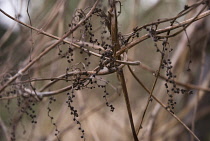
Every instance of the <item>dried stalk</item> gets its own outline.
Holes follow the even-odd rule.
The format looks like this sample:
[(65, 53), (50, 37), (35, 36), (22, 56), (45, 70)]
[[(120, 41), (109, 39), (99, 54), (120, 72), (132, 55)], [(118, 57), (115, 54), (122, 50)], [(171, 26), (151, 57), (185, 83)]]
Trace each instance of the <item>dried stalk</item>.
[[(121, 58), (119, 55), (117, 58), (116, 53), (120, 48), (118, 32), (118, 27), (117, 16), (117, 12), (116, 5), (117, 1), (113, 0), (110, 0), (109, 3), (111, 9), (109, 10), (110, 22), (111, 25), (110, 26), (112, 42), (114, 57), (117, 59), (121, 60)], [(126, 104), (128, 114), (131, 128), (132, 130), (134, 141), (138, 141), (138, 138), (136, 133), (134, 124), (133, 119), (130, 103), (128, 93), (126, 84), (124, 75), (123, 70), (121, 70), (118, 72), (118, 76), (119, 76), (123, 91), (124, 97)]]
[[(16, 78), (20, 76), (25, 72), (35, 63), (41, 58), (54, 48), (62, 42), (63, 42), (63, 40), (71, 34), (83, 23), (90, 17), (97, 5), (99, 1), (100, 0), (97, 0), (93, 6), (84, 19), (79, 22), (75, 27), (71, 29), (61, 38), (55, 43), (49, 47), (47, 48), (41, 53), (36, 57), (27, 65), (22, 69), (19, 70), (18, 73), (17, 73), (12, 77), (10, 79), (0, 90), (0, 93), (2, 93), (5, 88), (14, 81), (16, 80)], [(4, 13), (4, 11), (0, 9), (0, 12)]]
[[(186, 127), (188, 126), (183, 122), (173, 113), (172, 113), (168, 110), (166, 105), (164, 104), (157, 98), (153, 95), (150, 96), (164, 108), (162, 109), (164, 109), (172, 116), (181, 124), (182, 124), (187, 131), (198, 141), (200, 141), (198, 137), (188, 128), (190, 127)], [(130, 68), (131, 72), (130, 70), (131, 73), (134, 77), (137, 82), (142, 86), (142, 84), (138, 82), (141, 82), (135, 75)], [(150, 95), (150, 91), (147, 89), (145, 89), (149, 95)]]
[[(192, 21), (196, 21), (201, 19), (209, 15), (210, 15), (210, 10), (207, 11), (202, 13), (196, 18), (197, 19), (191, 18), (189, 19), (179, 23), (180, 24), (176, 24), (172, 26), (169, 26), (163, 29), (160, 29), (156, 31), (155, 32), (156, 35), (170, 31), (184, 26), (192, 22)], [(118, 56), (124, 52), (130, 49), (141, 42), (149, 38), (150, 38), (150, 34), (149, 33), (145, 35), (144, 35), (137, 39), (133, 41), (127, 45), (123, 47), (117, 52), (117, 56)]]

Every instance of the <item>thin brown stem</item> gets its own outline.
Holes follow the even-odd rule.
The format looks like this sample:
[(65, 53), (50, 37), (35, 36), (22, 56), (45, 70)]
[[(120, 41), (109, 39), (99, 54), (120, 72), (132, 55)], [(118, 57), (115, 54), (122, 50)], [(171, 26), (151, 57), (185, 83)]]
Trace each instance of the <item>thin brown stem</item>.
[[(116, 56), (117, 51), (120, 49), (119, 39), (118, 30), (117, 11), (116, 7), (117, 1), (113, 0), (109, 0), (110, 10), (108, 11), (110, 19), (110, 27), (111, 33), (110, 31), (111, 36), (113, 49), (112, 49), (115, 59), (121, 60), (121, 58), (120, 56)], [(117, 74), (120, 80), (123, 91), (124, 97), (126, 104), (128, 114), (131, 128), (134, 140), (134, 141), (138, 141), (138, 138), (136, 133), (134, 124), (133, 119), (132, 112), (129, 99), (127, 88), (124, 75), (122, 68)]]
[[(203, 0), (202, 0), (198, 2), (197, 2), (190, 6), (188, 6), (188, 9), (185, 9), (178, 14), (177, 16), (171, 18), (167, 18), (162, 20), (159, 19), (157, 22), (153, 22), (142, 26), (137, 28), (136, 31), (139, 31), (149, 26), (156, 25), (167, 22), (172, 21), (175, 19), (177, 19), (183, 16), (184, 16), (191, 11), (200, 5), (203, 4)], [(152, 6), (150, 10), (154, 9), (154, 6), (153, 8)], [(128, 33), (131, 34), (133, 33)]]
[(151, 90), (149, 94), (150, 94), (148, 98), (146, 106), (142, 116), (142, 121), (141, 119), (140, 125), (137, 131), (137, 135), (143, 127), (142, 126), (144, 119), (144, 118), (146, 114), (147, 109), (148, 111), (149, 103), (153, 100), (151, 99), (156, 85), (157, 84), (157, 80), (158, 80), (161, 68), (161, 65), (163, 60), (163, 56), (161, 56), (161, 59), (158, 70), (155, 76), (156, 76), (156, 77)]
[[(188, 128), (190, 127), (186, 127), (188, 126), (183, 122), (173, 113), (168, 110), (166, 105), (164, 104), (157, 98), (153, 95), (151, 95), (153, 99), (161, 105), (163, 109), (164, 109), (172, 116), (181, 124), (182, 124), (187, 131), (198, 141), (200, 141), (198, 137)], [(134, 77), (137, 81), (137, 82), (141, 82), (135, 75), (134, 73), (131, 74), (136, 77)], [(148, 89), (144, 89), (148, 92), (146, 93), (150, 95), (150, 91)], [(138, 84), (142, 85), (140, 83)]]
[(10, 141), (10, 135), (8, 134), (8, 130), (6, 126), (0, 116), (0, 127), (2, 130), (3, 134), (4, 134), (7, 141)]
[[(155, 33), (156, 35), (159, 34), (163, 33), (179, 28), (184, 26), (188, 24), (192, 21), (196, 21), (201, 19), (209, 15), (210, 15), (210, 10), (207, 11), (202, 13), (196, 18), (197, 19), (191, 18), (189, 19), (179, 23), (180, 24), (174, 24), (176, 25), (165, 27), (167, 28), (157, 30)], [(150, 33), (146, 34), (133, 41), (127, 45), (123, 47), (117, 52), (117, 56), (121, 55), (124, 52), (130, 49), (136, 45), (149, 38), (150, 38), (150, 34), (148, 34)]]
[(184, 28), (180, 30), (173, 34), (164, 36), (156, 36), (159, 38), (168, 38), (173, 37), (181, 33), (187, 29), (187, 27), (189, 27), (196, 19), (206, 8), (208, 6), (204, 6), (196, 16), (187, 24), (182, 27)]
[[(12, 77), (10, 79), (0, 90), (0, 93), (2, 93), (5, 88), (14, 81), (16, 80), (16, 78), (20, 76), (25, 72), (35, 63), (41, 58), (54, 48), (62, 42), (63, 42), (63, 40), (71, 34), (83, 23), (90, 17), (97, 5), (99, 1), (100, 0), (97, 0), (93, 6), (84, 19), (79, 22), (76, 26), (71, 29), (61, 38), (55, 43), (49, 47), (47, 48), (41, 53), (36, 57), (27, 65), (22, 69), (17, 72), (19, 73), (17, 73)], [(5, 13), (4, 11), (0, 9), (0, 12)]]
[[(205, 88), (195, 85), (187, 83), (183, 83), (179, 81), (175, 80), (174, 81), (175, 83), (180, 86), (190, 89), (202, 90), (203, 91), (210, 92), (210, 89), (209, 88)], [(142, 63), (138, 66), (145, 70), (151, 72), (153, 75), (155, 72), (156, 71), (145, 64), (141, 62)], [(164, 76), (160, 74), (159, 73), (159, 77), (164, 80), (166, 80), (168, 79)]]

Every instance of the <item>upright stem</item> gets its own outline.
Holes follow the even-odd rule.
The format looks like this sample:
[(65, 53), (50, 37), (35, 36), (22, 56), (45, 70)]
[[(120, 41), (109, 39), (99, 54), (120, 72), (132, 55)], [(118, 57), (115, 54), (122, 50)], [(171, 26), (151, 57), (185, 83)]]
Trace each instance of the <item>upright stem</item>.
[[(119, 43), (118, 32), (117, 14), (116, 3), (118, 3), (117, 1), (113, 0), (109, 0), (110, 8), (109, 12), (108, 10), (110, 21), (110, 32), (112, 40), (112, 44), (113, 48), (112, 50), (115, 58), (117, 60), (121, 60), (121, 57), (116, 55), (117, 51), (121, 48)], [(124, 75), (123, 70), (120, 70), (118, 73), (118, 75), (120, 79), (123, 90), (125, 100), (128, 114), (131, 127), (133, 135), (134, 141), (138, 141), (138, 138), (135, 129), (132, 114), (129, 98), (127, 89)]]
[(131, 127), (134, 140), (134, 141), (138, 141), (138, 138), (136, 133), (134, 124), (132, 114), (130, 103), (127, 89), (124, 75), (123, 71), (119, 72), (118, 74), (120, 78), (121, 83), (124, 95), (124, 97), (126, 104), (128, 114)]

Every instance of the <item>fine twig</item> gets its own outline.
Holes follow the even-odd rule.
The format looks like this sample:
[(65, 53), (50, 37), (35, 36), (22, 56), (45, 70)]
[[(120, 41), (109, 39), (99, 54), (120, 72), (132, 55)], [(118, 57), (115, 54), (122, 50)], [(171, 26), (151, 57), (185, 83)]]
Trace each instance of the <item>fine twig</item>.
[[(139, 127), (137, 131), (137, 135), (143, 127), (142, 126), (146, 113), (147, 109), (148, 111), (149, 104), (152, 100), (152, 96), (156, 85), (157, 84), (157, 80), (158, 80), (161, 68), (161, 65), (163, 60), (163, 56), (161, 56), (161, 58), (158, 70), (157, 71), (155, 77), (156, 77), (153, 84), (152, 88), (149, 94), (150, 94), (148, 98), (146, 106), (143, 113), (141, 122), (140, 123)], [(131, 69), (128, 70), (133, 71)]]
[(175, 33), (174, 33), (170, 35), (162, 36), (158, 36), (156, 37), (161, 39), (164, 38), (168, 38), (173, 37), (179, 34), (185, 30), (188, 28), (186, 27), (189, 27), (196, 19), (196, 17), (197, 19), (199, 15), (205, 10), (207, 6), (204, 6), (196, 16), (187, 24), (183, 26), (183, 29), (181, 29)]
[[(188, 128), (190, 127), (186, 127), (188, 126), (183, 122), (173, 113), (168, 110), (166, 105), (164, 104), (157, 98), (153, 95), (151, 95), (154, 100), (160, 104), (163, 108), (164, 109), (172, 116), (181, 124), (182, 124), (187, 131), (198, 141), (200, 141), (198, 137)], [(139, 77), (136, 77), (134, 73), (130, 73), (134, 76), (135, 79), (138, 83), (139, 84), (142, 86), (141, 83), (138, 82), (142, 82), (137, 78)], [(148, 92), (146, 93), (150, 95), (150, 91), (148, 89), (144, 89)], [(132, 71), (130, 68), (131, 71), (129, 72), (133, 72)]]
[[(158, 19), (158, 21), (146, 24), (142, 26), (137, 28), (135, 31), (139, 31), (150, 26), (155, 25), (156, 25), (167, 22), (172, 21), (175, 19), (182, 18), (180, 17), (184, 16), (191, 11), (199, 6), (205, 2), (202, 0), (199, 1), (190, 6), (187, 6), (186, 4), (186, 9), (182, 10), (177, 16), (170, 18), (162, 19)], [(150, 11), (154, 9), (154, 8), (155, 7), (150, 7), (152, 8), (148, 10)], [(132, 34), (133, 33), (129, 33), (128, 35)], [(161, 2), (160, 0), (159, 3)]]
[[(207, 11), (202, 13), (196, 18), (197, 19), (191, 18), (189, 19), (179, 23), (180, 24), (176, 24), (172, 26), (169, 26), (163, 29), (160, 29), (156, 31), (155, 32), (156, 35), (159, 34), (163, 33), (179, 28), (184, 26), (188, 24), (192, 21), (196, 21), (201, 19), (209, 15), (210, 15), (210, 10)], [(118, 56), (124, 52), (130, 49), (141, 42), (149, 38), (150, 38), (150, 34), (149, 33), (145, 35), (144, 35), (133, 41), (127, 45), (123, 47), (117, 52), (117, 56)]]
[[(174, 81), (175, 83), (180, 86), (190, 89), (200, 90), (208, 92), (210, 92), (210, 89), (208, 88), (204, 88), (200, 86), (192, 84), (187, 83), (183, 83), (179, 81), (175, 80)], [(140, 67), (145, 70), (151, 72), (151, 74), (154, 74), (156, 71), (142, 62), (141, 62), (139, 66)], [(159, 77), (164, 80), (166, 80), (168, 79), (164, 76), (160, 74), (159, 73)]]
[[(104, 51), (104, 48), (98, 45), (95, 45), (88, 42), (84, 42), (78, 41), (74, 39), (71, 39), (67, 37), (65, 38), (60, 42), (66, 43), (75, 47), (79, 49), (81, 49), (81, 46), (93, 48), (97, 50), (99, 50), (99, 49), (103, 51)], [(0, 8), (0, 12), (1, 12), (7, 16), (8, 17), (22, 25), (23, 25), (31, 29), (32, 30), (34, 30), (38, 32), (36, 33), (42, 34), (49, 37), (53, 38), (57, 40), (61, 40), (61, 38), (46, 32), (41, 29), (36, 28), (31, 25), (29, 25), (25, 23), (24, 23), (17, 19), (11, 16), (1, 9)], [(122, 64), (131, 65), (139, 65), (139, 61), (133, 61), (135, 62), (126, 61), (116, 60), (114, 61)], [(97, 57), (102, 57), (102, 55), (92, 51), (90, 51), (86, 48), (83, 48), (83, 50)], [(110, 59), (106, 57), (104, 57), (107, 59)]]
[[(17, 73), (12, 77), (10, 79), (0, 90), (0, 93), (2, 93), (5, 88), (14, 81), (16, 80), (16, 78), (20, 76), (25, 72), (35, 63), (41, 58), (54, 48), (62, 42), (63, 42), (63, 40), (71, 34), (84, 22), (90, 17), (97, 5), (99, 1), (100, 0), (97, 0), (93, 6), (84, 19), (83, 19), (74, 27), (70, 30), (61, 38), (55, 43), (49, 47), (47, 48), (41, 53), (36, 57), (27, 65), (22, 69), (17, 72), (19, 73)], [(4, 11), (0, 9), (0, 12), (5, 13)]]
[[(185, 106), (184, 109), (181, 110), (178, 114), (179, 118), (182, 119), (186, 119), (186, 118), (189, 114), (189, 112), (191, 112), (194, 106), (194, 102), (196, 99), (196, 97), (195, 97), (188, 103), (189, 104)], [(179, 122), (173, 120), (169, 120), (171, 121), (167, 122), (167, 124), (161, 126), (161, 128), (159, 128), (159, 130), (155, 132), (154, 136), (156, 136), (161, 134), (166, 131), (165, 130), (165, 129), (169, 129), (175, 127)], [(201, 85), (204, 87), (208, 87), (209, 85), (210, 74), (208, 71), (208, 73), (203, 81)], [(204, 91), (200, 91), (199, 97), (199, 101), (201, 101), (203, 97), (205, 92)], [(189, 125), (190, 125), (191, 121), (192, 120), (187, 120), (186, 124)], [(199, 114), (197, 114), (196, 119), (197, 120), (199, 116), (202, 116)], [(180, 131), (180, 127), (178, 130)], [(176, 133), (178, 134), (177, 131)], [(182, 133), (182, 130), (181, 131)]]
[(10, 135), (8, 134), (8, 130), (6, 126), (2, 120), (0, 116), (0, 128), (2, 128), (3, 134), (4, 134), (7, 141), (10, 141)]

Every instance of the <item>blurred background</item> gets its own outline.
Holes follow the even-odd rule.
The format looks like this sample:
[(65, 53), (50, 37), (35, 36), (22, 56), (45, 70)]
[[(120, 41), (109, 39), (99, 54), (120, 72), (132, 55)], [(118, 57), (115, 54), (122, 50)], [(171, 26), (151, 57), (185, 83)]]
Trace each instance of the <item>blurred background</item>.
[[(51, 98), (46, 97), (37, 103), (29, 98), (18, 96), (12, 97), (11, 91), (18, 91), (26, 87), (32, 87), (39, 91), (50, 81), (34, 81), (30, 83), (15, 84), (6, 89), (4, 93), (9, 98), (0, 98), (0, 141), (14, 140), (21, 141), (53, 141), (60, 140), (64, 141), (73, 140), (82, 140), (84, 129), (85, 139), (98, 141), (105, 140), (124, 141), (133, 140), (123, 94), (116, 73), (104, 76), (100, 76), (96, 79), (102, 79), (101, 83), (107, 83), (106, 88), (86, 89), (74, 92), (75, 96), (74, 100), (72, 104), (79, 114), (78, 120), (81, 124), (76, 123), (66, 102), (68, 98), (65, 91)], [(176, 75), (177, 87), (193, 91), (193, 94), (174, 94), (173, 99), (176, 103), (174, 112), (189, 128), (193, 130), (200, 140), (205, 141), (210, 140), (210, 100), (210, 90), (209, 86), (210, 74), (210, 50), (209, 46), (210, 42), (209, 31), (210, 18), (206, 17), (190, 25), (186, 31), (174, 37), (169, 39), (170, 46), (173, 50), (169, 55), (173, 68), (173, 74)], [(60, 38), (67, 31), (77, 9), (84, 9), (89, 10), (95, 1), (93, 0), (31, 0), (28, 6), (28, 1), (22, 0), (0, 0), (0, 8), (12, 16), (27, 24), (54, 35)], [(17, 23), (0, 13), (0, 76), (1, 86), (7, 80), (30, 62), (30, 60), (37, 56), (47, 47), (53, 44), (56, 40), (34, 31)], [(123, 35), (131, 33), (134, 28), (162, 19), (170, 18), (175, 16), (184, 9), (185, 5), (191, 5), (197, 2), (197, 0), (120, 0), (122, 5), (118, 23), (119, 32)], [(146, 141), (185, 141), (192, 140), (191, 134), (172, 116), (154, 100), (150, 104), (145, 116), (143, 124), (138, 136), (139, 140)], [(79, 49), (73, 48), (74, 54), (72, 57), (73, 61), (69, 64), (66, 59), (58, 55), (60, 51), (65, 52), (69, 46), (68, 44), (62, 44), (52, 50), (37, 62), (24, 74), (17, 80), (26, 81), (35, 78), (52, 78), (66, 73), (67, 68), (79, 68), (81, 64), (77, 65), (72, 65), (82, 62), (91, 64), (86, 69), (91, 70), (97, 66), (99, 58), (85, 54), (81, 54)], [(158, 69), (160, 62), (161, 54), (157, 53), (154, 41), (150, 38), (137, 45), (128, 51), (128, 58), (132, 60), (138, 60), (142, 64), (138, 66), (131, 66), (132, 70), (148, 89), (152, 88), (155, 79), (154, 74)], [(148, 98), (148, 94), (137, 82), (126, 67), (124, 67), (127, 85), (135, 127), (139, 128)], [(159, 78), (153, 94), (166, 106), (169, 99), (165, 86), (166, 80)], [(93, 27), (93, 32), (96, 38), (101, 39), (101, 33), (106, 27), (101, 24), (99, 18), (96, 16), (91, 18), (90, 22)], [(180, 22), (196, 15), (202, 9), (201, 5), (176, 21)], [(44, 91), (52, 91), (69, 85), (69, 83), (64, 81), (59, 81)], [(83, 38), (81, 33), (83, 29), (78, 28), (70, 38), (70, 40)], [(102, 1), (99, 4), (106, 14), (109, 8), (107, 1)], [(164, 28), (170, 26), (170, 22), (159, 24), (158, 29)], [(114, 113), (110, 111), (110, 107), (106, 106), (106, 101), (115, 107)], [(148, 32), (143, 29), (140, 33), (140, 37)], [(108, 94), (107, 101), (103, 97), (105, 90)], [(108, 33), (104, 35), (107, 41), (110, 42)], [(166, 76), (165, 70), (161, 70), (161, 75)], [(21, 115), (22, 108), (29, 108)], [(30, 103), (23, 107), (21, 103)], [(26, 14), (28, 9), (30, 17)], [(32, 123), (35, 119), (36, 124)], [(187, 71), (189, 67), (191, 71)]]

